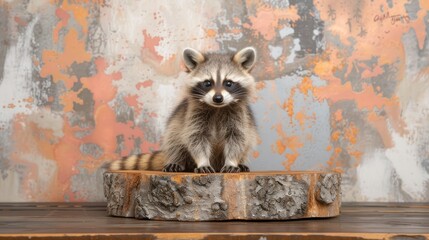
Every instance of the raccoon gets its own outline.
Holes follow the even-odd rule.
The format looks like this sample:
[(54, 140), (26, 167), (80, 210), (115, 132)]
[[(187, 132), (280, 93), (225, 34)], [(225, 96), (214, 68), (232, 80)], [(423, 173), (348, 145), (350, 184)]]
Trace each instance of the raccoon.
[(185, 88), (185, 96), (172, 113), (168, 119), (160, 150), (151, 154), (144, 154), (125, 157), (110, 164), (110, 170), (162, 170), (166, 172), (186, 172), (207, 173), (222, 172), (226, 173), (235, 172), (248, 172), (249, 168), (245, 165), (250, 149), (256, 145), (257, 135), (257, 130), (254, 117), (249, 103), (255, 91), (255, 81), (250, 73), (255, 64), (256, 58), (256, 52), (254, 48), (248, 47), (234, 53), (202, 53), (189, 47), (183, 51), (183, 59), (188, 73), (188, 77)]

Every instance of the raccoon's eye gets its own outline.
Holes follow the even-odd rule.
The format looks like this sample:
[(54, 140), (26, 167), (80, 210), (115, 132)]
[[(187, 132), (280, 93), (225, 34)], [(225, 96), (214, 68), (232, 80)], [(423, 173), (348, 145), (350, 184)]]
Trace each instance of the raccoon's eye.
[(202, 82), (202, 85), (207, 88), (211, 87), (212, 86), (212, 82), (209, 80), (204, 80), (206, 81)]
[(224, 80), (224, 85), (229, 88), (230, 87), (232, 87), (235, 83), (234, 82), (230, 80), (226, 80), (225, 82)]

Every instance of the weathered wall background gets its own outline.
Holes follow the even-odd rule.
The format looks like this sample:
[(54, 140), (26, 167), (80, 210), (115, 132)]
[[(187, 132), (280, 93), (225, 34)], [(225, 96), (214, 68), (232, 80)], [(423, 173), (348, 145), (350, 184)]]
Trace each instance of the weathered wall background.
[(0, 1), (0, 201), (103, 201), (100, 165), (123, 155), (150, 151), (158, 148), (164, 122), (178, 95), (178, 89), (184, 78), (180, 55), (183, 48), (189, 46), (203, 50), (233, 50), (250, 45), (256, 46), (259, 54), (259, 64), (253, 72), (258, 80), (258, 96), (254, 103), (261, 139), (260, 144), (251, 157), (251, 170), (285, 169), (289, 170), (332, 169), (343, 172), (343, 201), (429, 201), (429, 1), (361, 0), (318, 0), (215, 1), (90, 1), (80, 0), (58, 1)]

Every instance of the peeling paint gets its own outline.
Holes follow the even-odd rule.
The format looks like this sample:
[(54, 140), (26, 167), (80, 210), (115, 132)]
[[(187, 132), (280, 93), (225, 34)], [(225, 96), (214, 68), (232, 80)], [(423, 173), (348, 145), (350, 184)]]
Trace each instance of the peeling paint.
[(209, 51), (234, 51), (251, 44), (258, 50), (258, 63), (252, 71), (257, 80), (257, 93), (252, 104), (260, 134), (257, 148), (252, 151), (249, 163), (251, 170), (333, 170), (343, 173), (343, 200), (348, 201), (429, 201), (429, 160), (427, 147), (429, 143), (429, 77), (429, 4), (425, 1), (358, 0), (286, 1), (269, 0), (236, 2), (220, 1), (194, 1), (162, 2), (136, 1), (128, 2), (107, 0), (104, 5), (96, 1), (44, 1), (10, 1), (0, 4), (0, 189), (0, 201), (102, 201), (101, 177), (103, 164), (128, 154), (148, 152), (158, 149), (166, 119), (177, 102), (186, 78), (180, 58), (183, 47), (189, 47)]
[[(18, 102), (31, 97), (30, 91), (32, 82), (31, 43), (33, 33), (33, 29), (39, 18), (36, 15), (33, 20), (26, 27), (25, 31), (18, 38), (17, 42), (8, 48), (2, 69), (3, 75), (2, 81), (0, 81), (0, 106), (2, 109), (2, 113), (0, 116), (0, 122), (7, 122), (13, 119), (14, 116), (19, 113), (31, 113), (31, 104), (29, 109), (24, 104), (20, 104)], [(11, 106), (12, 103), (15, 107), (11, 108), (6, 108), (6, 106)]]

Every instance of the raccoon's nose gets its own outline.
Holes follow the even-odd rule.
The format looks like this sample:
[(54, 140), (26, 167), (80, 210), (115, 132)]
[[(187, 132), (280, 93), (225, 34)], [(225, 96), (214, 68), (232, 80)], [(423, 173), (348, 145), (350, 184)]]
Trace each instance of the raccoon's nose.
[(213, 101), (216, 103), (222, 103), (223, 101), (223, 96), (221, 94), (217, 94), (213, 96)]

